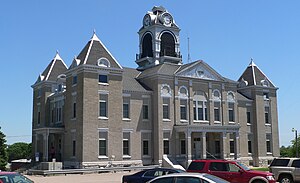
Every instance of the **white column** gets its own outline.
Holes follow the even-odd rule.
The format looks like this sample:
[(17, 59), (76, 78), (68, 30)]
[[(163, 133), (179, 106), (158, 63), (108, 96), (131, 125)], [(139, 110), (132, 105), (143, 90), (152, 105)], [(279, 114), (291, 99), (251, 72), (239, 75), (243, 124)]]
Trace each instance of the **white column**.
[(43, 135), (44, 140), (43, 138), (44, 142), (44, 154), (43, 152), (44, 156), (43, 159), (44, 161), (48, 161), (48, 145), (49, 141), (48, 143), (49, 137), (49, 131), (48, 131), (44, 134)]
[(186, 147), (187, 145), (186, 151), (188, 163), (188, 166), (191, 162), (192, 160), (192, 150), (191, 137), (191, 133), (188, 129), (185, 133), (186, 141)]
[(240, 153), (239, 142), (239, 132), (235, 132), (234, 135), (235, 133), (234, 146), (235, 150), (234, 148), (235, 153), (234, 158), (237, 159), (240, 157)]
[(226, 159), (228, 156), (228, 150), (227, 137), (227, 133), (225, 132), (221, 132), (220, 135), (221, 149), (222, 147), (221, 153), (221, 157), (222, 159)]
[(206, 159), (207, 155), (206, 157), (206, 132), (202, 132), (201, 140), (202, 146), (202, 159)]

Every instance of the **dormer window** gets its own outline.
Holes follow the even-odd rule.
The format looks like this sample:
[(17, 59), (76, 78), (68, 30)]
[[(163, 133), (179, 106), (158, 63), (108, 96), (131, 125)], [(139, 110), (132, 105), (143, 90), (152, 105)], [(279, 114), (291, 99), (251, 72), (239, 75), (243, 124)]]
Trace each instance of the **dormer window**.
[(107, 59), (103, 57), (99, 59), (98, 60), (97, 62), (98, 66), (103, 67), (110, 67), (110, 62), (107, 60), (109, 59)]

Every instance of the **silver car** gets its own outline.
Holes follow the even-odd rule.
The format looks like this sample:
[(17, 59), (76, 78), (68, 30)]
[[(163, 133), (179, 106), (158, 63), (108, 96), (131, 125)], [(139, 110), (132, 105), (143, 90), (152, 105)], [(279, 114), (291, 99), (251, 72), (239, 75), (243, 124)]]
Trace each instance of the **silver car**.
[(163, 176), (158, 177), (147, 182), (148, 183), (229, 183), (229, 182), (225, 180), (210, 174), (202, 173), (174, 173), (176, 174), (171, 174)]

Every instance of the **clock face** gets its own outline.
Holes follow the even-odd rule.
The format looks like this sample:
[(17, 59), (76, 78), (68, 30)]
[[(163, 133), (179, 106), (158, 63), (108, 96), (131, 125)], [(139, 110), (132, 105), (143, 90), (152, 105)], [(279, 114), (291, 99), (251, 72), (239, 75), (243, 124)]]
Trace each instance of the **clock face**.
[(172, 16), (168, 13), (164, 13), (163, 15), (162, 13), (162, 20), (165, 25), (171, 25), (171, 24), (173, 20)]
[(145, 15), (143, 22), (144, 26), (149, 26), (151, 21), (151, 17), (147, 14), (148, 15)]

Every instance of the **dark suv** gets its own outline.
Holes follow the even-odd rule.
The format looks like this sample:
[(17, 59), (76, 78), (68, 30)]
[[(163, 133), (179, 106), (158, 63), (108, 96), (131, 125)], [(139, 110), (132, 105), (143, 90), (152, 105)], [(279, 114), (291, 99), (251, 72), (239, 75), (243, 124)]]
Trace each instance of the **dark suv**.
[(203, 159), (205, 160), (193, 160), (189, 166), (187, 170), (187, 172), (191, 172), (206, 173), (214, 175), (224, 179), (232, 183), (274, 183), (276, 182), (272, 173), (268, 172), (259, 171), (255, 171), (250, 169), (244, 165), (235, 161), (221, 160)]
[(272, 162), (269, 167), (270, 173), (271, 171), (274, 175), (276, 180), (280, 182), (281, 183), (287, 183), (300, 182), (300, 159), (298, 158), (275, 158)]

